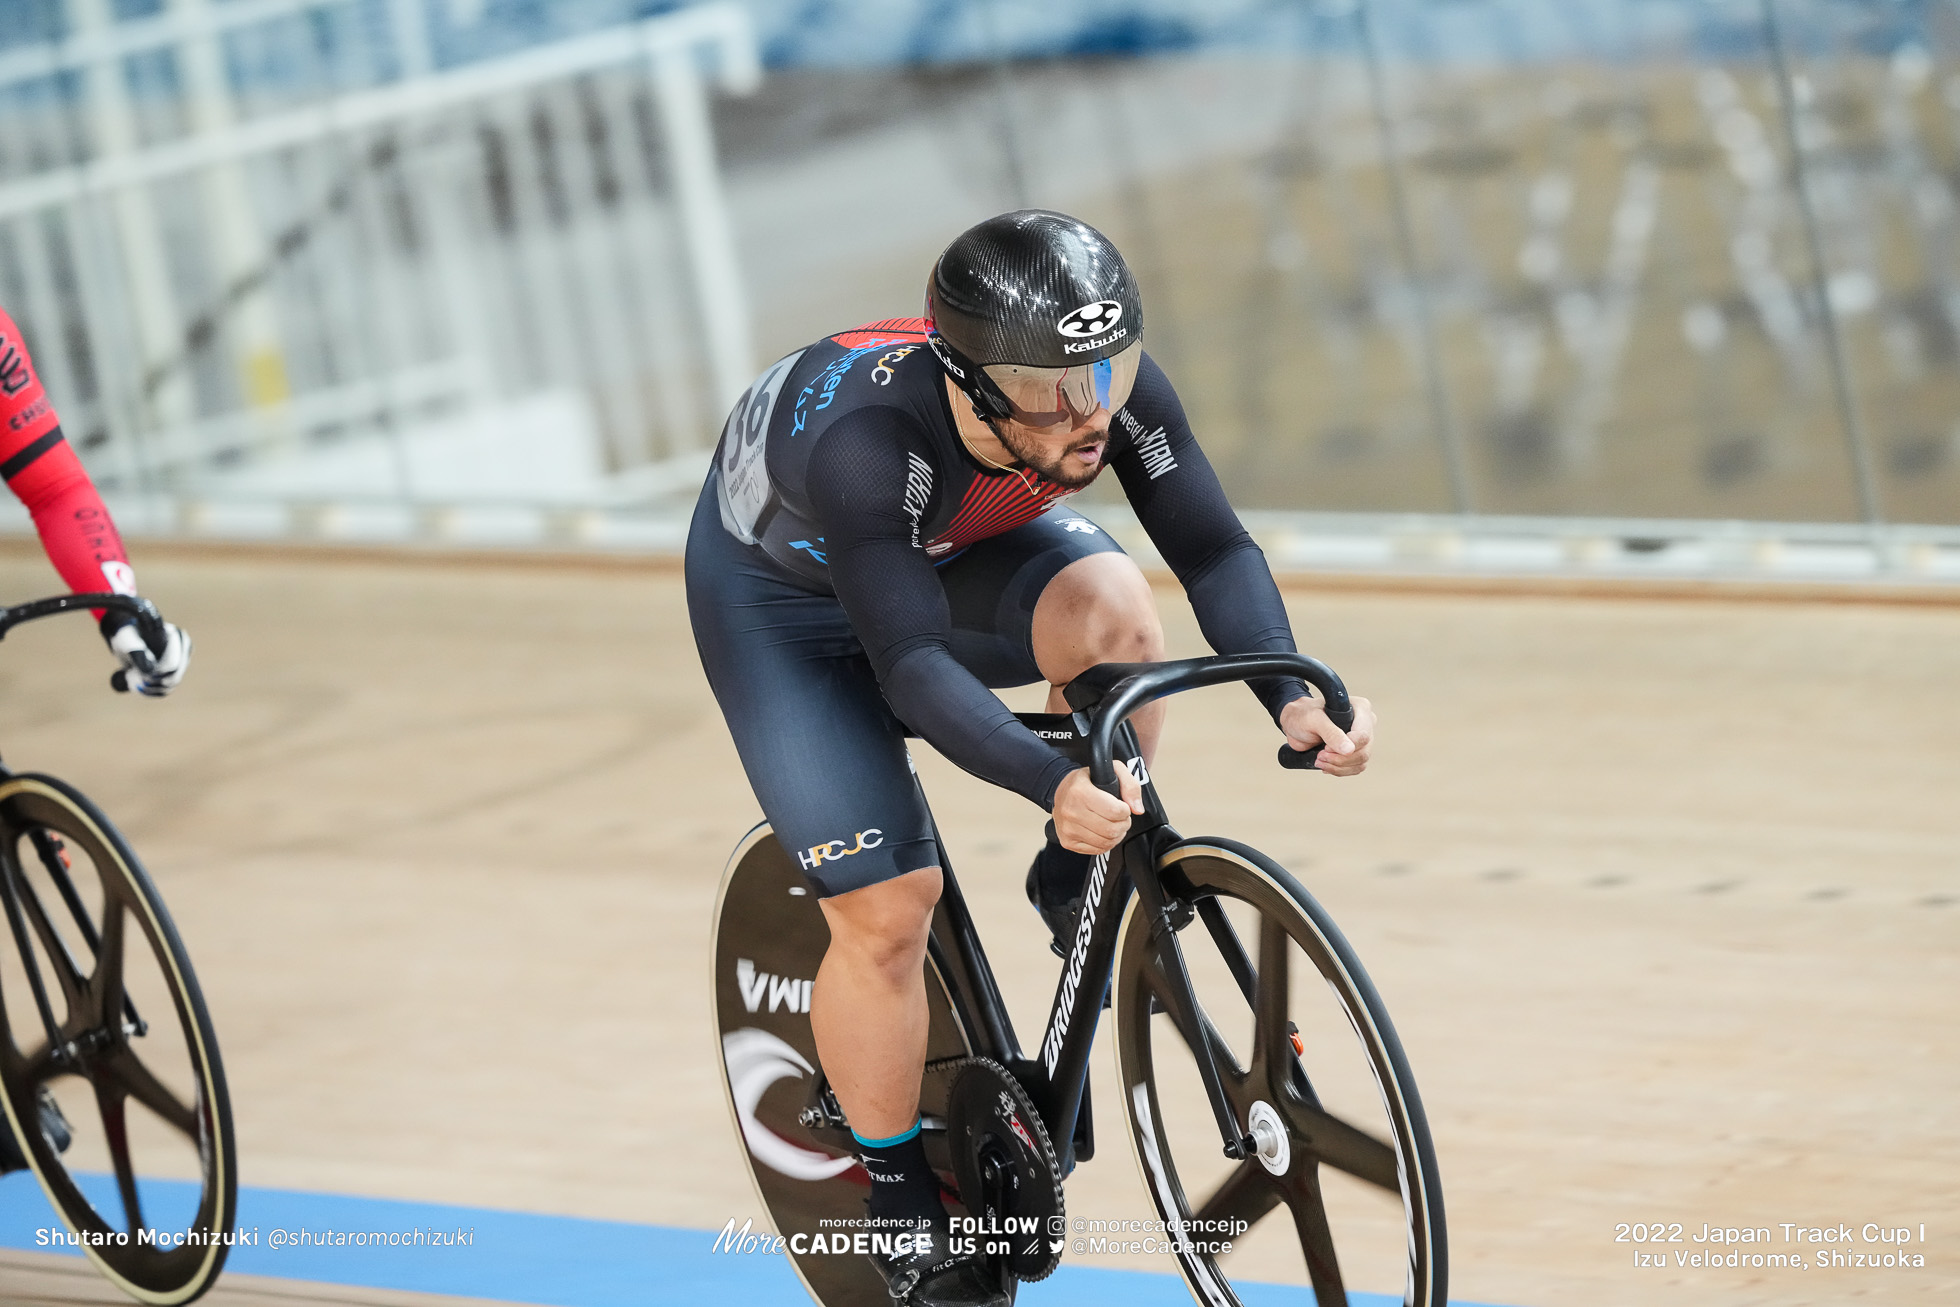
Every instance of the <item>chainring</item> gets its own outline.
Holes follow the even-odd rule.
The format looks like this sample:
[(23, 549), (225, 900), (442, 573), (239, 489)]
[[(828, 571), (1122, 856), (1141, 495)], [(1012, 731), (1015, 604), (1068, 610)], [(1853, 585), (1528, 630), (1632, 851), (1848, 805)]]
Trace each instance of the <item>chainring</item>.
[(982, 1224), (976, 1237), (984, 1241), (1006, 1240), (1010, 1251), (994, 1259), (1020, 1281), (1039, 1281), (1050, 1275), (1061, 1261), (1064, 1202), (1058, 1159), (1044, 1123), (1022, 1085), (999, 1062), (978, 1057), (961, 1061), (947, 1100), (947, 1140), (963, 1207)]

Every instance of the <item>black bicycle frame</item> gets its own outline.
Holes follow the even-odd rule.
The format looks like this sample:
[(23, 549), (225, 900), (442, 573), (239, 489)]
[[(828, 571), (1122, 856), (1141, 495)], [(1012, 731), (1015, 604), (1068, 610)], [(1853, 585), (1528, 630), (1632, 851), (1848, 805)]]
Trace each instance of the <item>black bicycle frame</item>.
[[(1177, 931), (1191, 919), (1193, 907), (1167, 894), (1157, 872), (1161, 852), (1177, 841), (1127, 718), (1154, 699), (1201, 686), (1273, 676), (1298, 676), (1319, 690), (1330, 718), (1344, 730), (1352, 725), (1352, 708), (1341, 680), (1327, 666), (1305, 655), (1274, 653), (1224, 656), (1150, 664), (1106, 664), (1093, 669), (1066, 689), (1073, 714), (1018, 714), (1020, 720), (1069, 757), (1090, 767), (1092, 781), (1111, 793), (1118, 792), (1114, 760), (1125, 760), (1141, 785), (1144, 810), (1118, 848), (1093, 860), (1084, 895), (1084, 907), (1060, 975), (1037, 1057), (1030, 1060), (1021, 1049), (941, 840), (944, 885), (928, 948), (975, 1052), (1003, 1063), (1020, 1079), (1046, 1123), (1064, 1174), (1094, 1151), (1085, 1116), (1089, 1058), (1105, 995), (1112, 983), (1119, 930), (1133, 894), (1151, 925), (1167, 1008), (1193, 1053), (1216, 1118), (1225, 1155), (1238, 1160), (1256, 1149), (1231, 1112), (1177, 939)], [(1291, 767), (1311, 766), (1313, 752), (1281, 747), (1280, 762)]]

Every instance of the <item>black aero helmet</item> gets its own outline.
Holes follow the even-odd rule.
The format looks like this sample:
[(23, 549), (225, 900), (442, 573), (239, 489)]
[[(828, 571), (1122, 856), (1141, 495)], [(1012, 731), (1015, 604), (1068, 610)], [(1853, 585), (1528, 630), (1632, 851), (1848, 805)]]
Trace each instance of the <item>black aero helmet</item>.
[(1143, 325), (1140, 293), (1126, 264), (1111, 242), (1087, 223), (1057, 212), (1029, 208), (1000, 215), (970, 228), (947, 247), (934, 267), (926, 293), (927, 341), (951, 377), (983, 416), (1047, 426), (1106, 407), (1114, 411), (1126, 401), (1140, 360)]

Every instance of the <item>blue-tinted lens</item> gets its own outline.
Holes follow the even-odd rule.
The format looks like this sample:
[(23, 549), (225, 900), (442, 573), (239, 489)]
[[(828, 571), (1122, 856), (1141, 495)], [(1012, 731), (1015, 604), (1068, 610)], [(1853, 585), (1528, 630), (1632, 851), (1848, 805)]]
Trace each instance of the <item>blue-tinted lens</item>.
[(1095, 362), (1092, 366), (1095, 391), (1100, 406), (1109, 408), (1112, 383), (1112, 364), (1109, 358)]

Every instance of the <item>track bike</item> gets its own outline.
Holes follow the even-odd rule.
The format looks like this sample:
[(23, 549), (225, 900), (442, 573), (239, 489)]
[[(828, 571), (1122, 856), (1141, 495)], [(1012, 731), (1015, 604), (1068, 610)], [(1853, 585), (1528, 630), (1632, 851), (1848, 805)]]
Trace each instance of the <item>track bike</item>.
[[(213, 1026), (181, 939), (158, 891), (127, 842), (96, 806), (73, 787), (49, 775), (12, 772), (0, 764), (0, 905), (6, 922), (0, 953), (0, 1171), (0, 1186), (20, 1184), (31, 1171), (69, 1234), (56, 1243), (80, 1249), (107, 1279), (139, 1302), (168, 1306), (190, 1302), (208, 1289), (221, 1273), (237, 1213), (236, 1152), (228, 1095)], [(162, 646), (162, 619), (144, 598), (105, 593), (62, 596), (0, 609), (0, 637), (17, 624), (59, 613), (100, 609), (128, 613), (153, 649)]]
[[(1399, 1290), (1405, 1307), (1443, 1307), (1447, 1300), (1447, 1238), (1437, 1163), (1416, 1085), (1382, 1000), (1327, 911), (1278, 863), (1234, 839), (1179, 836), (1142, 764), (1129, 716), (1151, 700), (1197, 687), (1278, 675), (1301, 677), (1317, 689), (1332, 720), (1346, 730), (1353, 712), (1340, 678), (1317, 660), (1298, 654), (1256, 654), (1094, 667), (1066, 688), (1071, 713), (1018, 716), (1116, 794), (1115, 758), (1125, 759), (1140, 779), (1145, 809), (1116, 850), (1095, 859), (1036, 1055), (1024, 1054), (941, 841), (943, 880), (924, 967), (930, 1024), (921, 1105), (924, 1144), (960, 1229), (971, 1230), (1006, 1292), (1051, 1274), (1078, 1233), (1065, 1214), (1062, 1180), (1096, 1148), (1087, 1089), (1091, 1043), (1108, 996), (1128, 1132), (1168, 1250), (1197, 1301), (1209, 1307), (1239, 1307), (1241, 1285), (1304, 1271), (1318, 1307), (1345, 1307), (1353, 1290)], [(723, 1080), (755, 1188), (804, 1286), (823, 1307), (860, 1307), (887, 1301), (886, 1288), (850, 1236), (862, 1223), (868, 1181), (816, 1051), (808, 1017), (813, 978), (829, 941), (823, 914), (766, 822), (745, 835), (727, 865), (717, 902), (712, 971)], [(1280, 747), (1281, 765), (1309, 769), (1317, 752)]]

